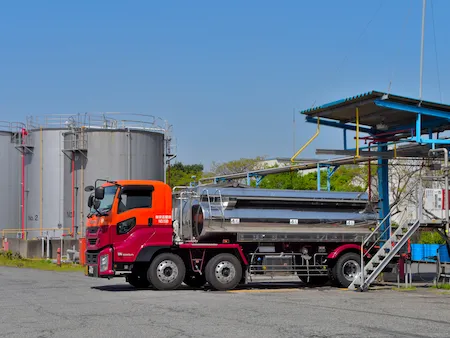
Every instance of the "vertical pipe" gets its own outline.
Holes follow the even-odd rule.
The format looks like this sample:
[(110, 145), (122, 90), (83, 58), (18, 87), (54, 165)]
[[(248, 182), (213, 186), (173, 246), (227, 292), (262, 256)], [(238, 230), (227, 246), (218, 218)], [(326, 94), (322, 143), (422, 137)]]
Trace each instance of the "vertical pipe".
[(356, 107), (356, 158), (359, 158), (359, 109), (360, 108)]
[[(380, 219), (386, 219), (380, 228), (380, 230), (383, 234), (380, 243), (388, 239), (388, 235), (391, 231), (384, 231), (388, 230), (388, 226), (390, 229), (390, 217), (388, 217), (390, 207), (389, 200), (389, 193), (388, 160), (381, 157), (378, 158), (378, 187), (380, 203), (379, 215)], [(378, 152), (387, 152), (387, 145), (378, 145)]]
[(25, 231), (25, 147), (24, 143), (25, 131), (26, 130), (22, 129), (22, 137), (21, 144), (22, 142), (21, 162), (22, 160), (21, 167), (21, 229), (22, 231), (21, 238), (24, 239)]
[(76, 153), (72, 152), (71, 167), (72, 165), (72, 177), (71, 175), (72, 181), (72, 212), (71, 216), (72, 220), (72, 237), (74, 237), (75, 219), (75, 175), (75, 154)]
[(423, 78), (423, 69), (424, 49), (424, 43), (425, 23), (425, 18), (426, 4), (426, 0), (423, 0), (422, 17), (422, 25), (421, 44), (420, 64), (420, 78), (419, 97), (420, 101), (422, 98), (423, 84), (422, 86)]
[(445, 202), (446, 200), (445, 207), (445, 218), (446, 222), (445, 231), (446, 235), (449, 236), (449, 193), (448, 188), (449, 190), (449, 186), (448, 173), (449, 175), (448, 168), (448, 151), (445, 147), (444, 150), (444, 161), (445, 171), (444, 169), (445, 177)]
[(419, 112), (416, 117), (416, 142), (419, 143), (420, 143), (421, 139), (421, 115)]
[(129, 127), (128, 129), (128, 178), (130, 181), (131, 177), (131, 133)]
[(343, 129), (343, 136), (344, 150), (347, 150), (347, 130), (345, 129)]
[(43, 131), (41, 126), (40, 131), (40, 204), (39, 219), (40, 225), (39, 223), (40, 229), (40, 234), (42, 237), (43, 231)]
[[(368, 165), (368, 197), (369, 203), (371, 200), (372, 191), (371, 184), (371, 161), (369, 156)], [(371, 150), (371, 143), (370, 141), (368, 148), (368, 152), (372, 151)]]
[[(81, 189), (80, 199), (80, 237), (83, 237), (84, 221), (84, 189)], [(84, 186), (84, 166), (85, 160), (82, 155), (81, 160), (80, 166), (81, 174), (81, 188), (85, 187)]]

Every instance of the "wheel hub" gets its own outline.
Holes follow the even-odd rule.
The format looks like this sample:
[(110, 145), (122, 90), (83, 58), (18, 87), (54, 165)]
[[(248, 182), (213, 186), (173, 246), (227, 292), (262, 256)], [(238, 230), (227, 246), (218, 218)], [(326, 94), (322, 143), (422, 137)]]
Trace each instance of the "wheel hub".
[(215, 274), (216, 278), (220, 283), (225, 284), (230, 283), (234, 278), (236, 274), (236, 271), (234, 266), (231, 262), (225, 261), (221, 261), (216, 265), (215, 270)]
[(178, 269), (176, 265), (173, 261), (169, 260), (165, 260), (160, 263), (159, 264), (157, 268), (157, 275), (159, 280), (164, 283), (170, 283), (176, 279), (178, 275)]
[(353, 260), (349, 260), (343, 264), (342, 271), (345, 278), (349, 281), (353, 281), (360, 272), (360, 265), (357, 261)]

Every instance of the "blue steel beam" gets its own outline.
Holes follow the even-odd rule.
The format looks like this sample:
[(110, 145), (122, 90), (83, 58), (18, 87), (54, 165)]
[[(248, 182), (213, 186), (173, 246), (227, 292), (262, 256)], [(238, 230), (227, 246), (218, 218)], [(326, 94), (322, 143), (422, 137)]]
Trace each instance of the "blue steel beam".
[(391, 109), (404, 111), (413, 113), (426, 115), (439, 118), (446, 119), (450, 121), (450, 115), (449, 113), (433, 109), (426, 108), (417, 106), (413, 106), (405, 104), (383, 100), (378, 99), (373, 102), (378, 106)]
[[(323, 125), (337, 128), (349, 130), (356, 131), (356, 126), (350, 125), (343, 123), (325, 120), (321, 119), (320, 121), (320, 125)], [(369, 133), (373, 133), (374, 131), (372, 128), (362, 127), (360, 125), (359, 130), (360, 132)], [(313, 123), (317, 124), (318, 120), (317, 118), (307, 116), (306, 119), (305, 117), (306, 122)]]
[[(389, 193), (389, 182), (388, 163), (387, 159), (378, 158), (378, 179), (379, 201), (379, 216), (382, 221), (386, 216), (387, 218), (380, 228), (380, 232), (382, 233), (381, 239), (385, 241), (389, 238), (390, 231), (386, 229), (390, 228), (390, 217), (387, 217), (390, 212)], [(382, 152), (387, 151), (387, 146), (379, 146), (377, 151)]]

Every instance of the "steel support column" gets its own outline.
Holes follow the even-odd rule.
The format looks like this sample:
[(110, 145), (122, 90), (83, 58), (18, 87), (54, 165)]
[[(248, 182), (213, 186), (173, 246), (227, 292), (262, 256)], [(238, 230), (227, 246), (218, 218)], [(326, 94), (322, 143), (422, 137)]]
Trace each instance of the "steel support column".
[[(380, 158), (378, 160), (378, 171), (377, 169), (378, 177), (379, 205), (379, 218), (382, 220), (388, 215), (390, 210), (389, 195), (388, 164), (388, 160)], [(386, 240), (389, 238), (390, 232), (388, 228), (390, 227), (390, 217), (388, 217), (384, 223), (380, 226), (380, 232), (383, 233), (382, 240)], [(377, 147), (379, 152), (387, 151), (387, 146), (381, 145)]]

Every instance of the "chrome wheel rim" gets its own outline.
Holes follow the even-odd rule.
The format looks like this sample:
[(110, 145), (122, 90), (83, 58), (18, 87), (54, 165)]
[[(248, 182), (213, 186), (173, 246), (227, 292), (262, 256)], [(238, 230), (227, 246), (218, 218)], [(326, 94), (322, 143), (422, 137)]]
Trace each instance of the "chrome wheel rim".
[(360, 265), (357, 261), (353, 260), (349, 260), (343, 264), (342, 271), (345, 279), (347, 279), (349, 281), (353, 281), (360, 272)]
[(234, 266), (231, 262), (225, 261), (221, 261), (216, 265), (215, 270), (215, 274), (216, 278), (221, 284), (225, 284), (229, 283), (234, 279), (236, 275), (236, 271)]
[(173, 261), (169, 260), (164, 260), (158, 264), (157, 271), (157, 276), (160, 281), (167, 284), (172, 282), (177, 278), (178, 274), (178, 268), (176, 264)]

